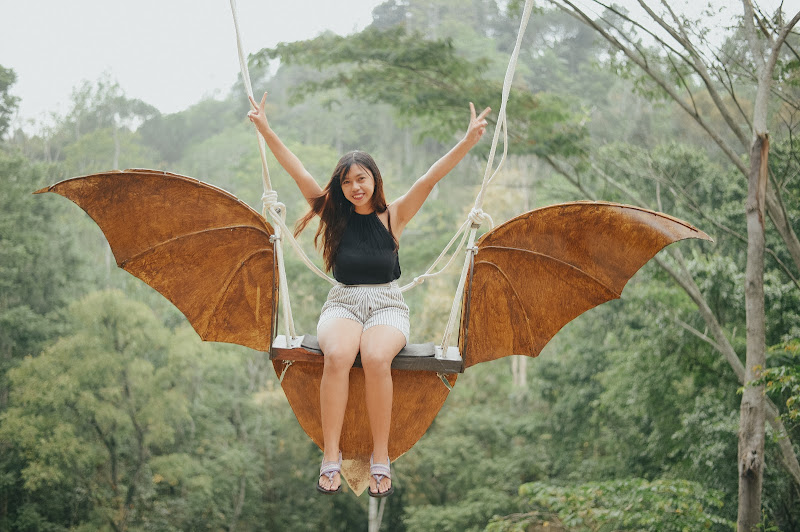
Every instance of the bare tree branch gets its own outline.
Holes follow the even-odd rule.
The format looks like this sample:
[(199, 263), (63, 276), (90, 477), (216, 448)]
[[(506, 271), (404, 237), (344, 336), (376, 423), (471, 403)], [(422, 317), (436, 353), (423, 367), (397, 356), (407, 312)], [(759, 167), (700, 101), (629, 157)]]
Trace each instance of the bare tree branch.
[(679, 27), (679, 32), (674, 29), (652, 10), (643, 0), (639, 0), (639, 3), (652, 19), (657, 23), (675, 39), (694, 59), (691, 63), (694, 69), (701, 77), (709, 93), (717, 108), (733, 133), (744, 146), (748, 145), (749, 140), (728, 111), (727, 107), (722, 100), (715, 88), (701, 55), (688, 38), (680, 21), (673, 13), (676, 23)]
[[(651, 68), (634, 54), (631, 49), (627, 47), (593, 20), (569, 0), (549, 0), (560, 9), (582, 21), (597, 32), (605, 39), (621, 51), (643, 70), (657, 85), (669, 95), (671, 99), (693, 118), (696, 122), (714, 141), (743, 175), (747, 177), (749, 169), (737, 152), (708, 124), (702, 116), (697, 114), (670, 85), (660, 74)], [(569, 6), (568, 10), (562, 3)]]

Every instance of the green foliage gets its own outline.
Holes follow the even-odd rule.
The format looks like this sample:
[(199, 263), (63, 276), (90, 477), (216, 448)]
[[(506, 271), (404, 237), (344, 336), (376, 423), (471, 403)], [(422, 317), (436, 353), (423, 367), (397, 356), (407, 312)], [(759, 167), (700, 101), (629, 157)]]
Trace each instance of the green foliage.
[(0, 187), (3, 191), (0, 199), (0, 300), (0, 350), (5, 356), (0, 357), (0, 363), (36, 352), (54, 332), (48, 330), (49, 320), (46, 316), (80, 292), (81, 275), (70, 275), (80, 264), (65, 227), (59, 223), (66, 210), (62, 204), (51, 209), (31, 193), (45, 183), (45, 167), (29, 163), (19, 155), (7, 152), (0, 147)]
[[(296, 91), (298, 99), (322, 92), (330, 94), (334, 102), (342, 90), (349, 97), (363, 102), (389, 104), (403, 124), (412, 117), (421, 119), (416, 125), (418, 138), (430, 137), (442, 141), (452, 139), (453, 133), (464, 129), (466, 102), (473, 101), (478, 107), (487, 104), (498, 110), (497, 98), (501, 92), (502, 78), (486, 79), (488, 60), (468, 60), (458, 55), (450, 39), (427, 40), (417, 33), (409, 33), (401, 26), (385, 30), (368, 28), (360, 33), (347, 37), (324, 35), (309, 41), (281, 44), (276, 48), (262, 50), (255, 58), (262, 63), (278, 58), (285, 64), (310, 66), (323, 72), (325, 78), (304, 82)], [(574, 155), (582, 152), (582, 142), (585, 137), (585, 117), (574, 101), (554, 93), (534, 94), (523, 85), (517, 87), (508, 103), (507, 114), (514, 117), (515, 126), (510, 139), (515, 150), (542, 155)]]
[(60, 169), (68, 175), (86, 175), (110, 170), (130, 168), (154, 168), (158, 166), (155, 154), (141, 142), (139, 133), (131, 132), (127, 130), (116, 130), (109, 128), (95, 130), (83, 135), (75, 142), (64, 147), (63, 153), (64, 159)]
[[(409, 530), (482, 530), (493, 516), (519, 511), (520, 507), (516, 492), (519, 484), (543, 478), (547, 466), (546, 445), (533, 406), (508, 393), (509, 380), (506, 363), (496, 362), (487, 367), (478, 368), (460, 377), (450, 398), (427, 434), (397, 465), (399, 481), (410, 504), (405, 508), (404, 523)], [(532, 415), (514, 416), (514, 411), (525, 412)]]
[(158, 115), (158, 110), (152, 106), (140, 100), (127, 98), (118, 82), (105, 75), (95, 83), (85, 81), (72, 92), (72, 107), (67, 115), (65, 126), (71, 129), (75, 136), (75, 141), (82, 135), (99, 129), (133, 125), (137, 122)]
[(790, 427), (800, 427), (800, 339), (794, 338), (770, 348), (768, 355), (768, 362), (778, 365), (764, 369), (760, 373), (760, 377), (749, 384), (755, 386), (764, 386), (767, 393), (780, 398), (788, 410), (780, 415)]
[(520, 486), (520, 494), (533, 510), (522, 516), (495, 519), (485, 530), (493, 532), (507, 532), (525, 530), (529, 527), (554, 522), (556, 530), (561, 529), (580, 531), (646, 530), (662, 532), (696, 530), (731, 530), (736, 524), (721, 517), (718, 512), (722, 504), (717, 493), (696, 483), (686, 481), (660, 480), (649, 481), (634, 478), (630, 479), (595, 482), (562, 487), (543, 482), (530, 483)]
[(145, 121), (138, 130), (142, 137), (143, 143), (158, 153), (162, 162), (166, 164), (175, 164), (183, 157), (186, 149), (191, 145), (195, 145), (229, 127), (235, 118), (235, 107), (231, 100), (221, 101), (207, 99), (182, 112), (168, 115), (159, 114)]
[[(222, 529), (235, 524), (254, 530), (263, 526), (265, 514), (277, 530), (297, 529), (299, 515), (311, 515), (316, 452), (292, 418), (264, 355), (236, 347), (204, 345), (186, 325), (175, 332), (165, 328), (145, 305), (128, 300), (120, 291), (96, 292), (70, 306), (65, 334), (38, 357), (28, 357), (8, 374), (11, 385), (10, 408), (0, 416), (0, 442), (19, 456), (20, 464), (15, 464), (25, 502), (12, 516), (11, 530), (24, 530), (31, 522), (68, 523), (89, 529), (124, 528), (148, 530)], [(353, 507), (346, 510), (341, 530), (352, 529)], [(345, 508), (357, 502), (352, 499), (338, 503)]]

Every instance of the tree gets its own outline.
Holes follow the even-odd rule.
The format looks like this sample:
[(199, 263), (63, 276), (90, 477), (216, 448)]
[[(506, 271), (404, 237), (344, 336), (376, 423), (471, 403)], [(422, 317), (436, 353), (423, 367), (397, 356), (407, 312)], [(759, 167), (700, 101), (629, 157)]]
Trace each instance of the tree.
[(10, 90), (16, 81), (16, 74), (12, 69), (6, 68), (0, 65), (0, 139), (5, 136), (9, 128), (11, 119), (17, 107), (20, 98), (10, 94)]
[(23, 149), (47, 162), (57, 162), (63, 158), (65, 148), (72, 144), (80, 141), (85, 134), (104, 130), (111, 140), (107, 157), (111, 162), (111, 168), (118, 169), (120, 154), (124, 149), (122, 145), (126, 139), (120, 137), (127, 132), (135, 130), (145, 121), (159, 115), (158, 109), (140, 100), (127, 98), (117, 82), (106, 75), (96, 82), (85, 81), (73, 89), (69, 110), (65, 116), (52, 115), (52, 123), (42, 129), (39, 135), (19, 141)]
[[(739, 20), (748, 46), (748, 63), (737, 69), (735, 83), (727, 64), (709, 44), (706, 33), (697, 30), (692, 21), (678, 15), (667, 3), (659, 14), (643, 0), (639, 4), (656, 28), (664, 32), (662, 36), (616, 8), (607, 8), (606, 16), (598, 20), (569, 0), (553, 0), (554, 4), (583, 21), (606, 40), (614, 51), (623, 54), (630, 65), (636, 65), (660, 92), (682, 108), (713, 140), (748, 181), (748, 195), (746, 204), (748, 253), (745, 294), (747, 314), (747, 351), (744, 380), (749, 383), (758, 377), (758, 369), (765, 367), (765, 337), (763, 275), (764, 268), (765, 212), (769, 214), (793, 260), (796, 270), (800, 272), (800, 242), (790, 223), (775, 187), (768, 187), (768, 104), (771, 100), (773, 80), (778, 62), (787, 50), (786, 39), (800, 19), (800, 11), (786, 20), (780, 7), (772, 17), (767, 17), (748, 0), (742, 0), (743, 14)], [(747, 386), (742, 397), (739, 444), (740, 497), (738, 526), (740, 530), (750, 530), (759, 523), (761, 515), (761, 488), (764, 460), (764, 412), (762, 387)], [(698, 105), (698, 92), (705, 92), (713, 101), (713, 112), (721, 114), (725, 126), (714, 128), (708, 112)], [(742, 108), (742, 97), (738, 92), (745, 81), (754, 92), (752, 114), (748, 116)], [(640, 44), (639, 30), (653, 39), (661, 52), (654, 52)], [(749, 160), (739, 154), (730, 141), (730, 137), (748, 150)], [(797, 110), (798, 102), (787, 101)], [(606, 8), (600, 1), (594, 4)]]
[(680, 532), (686, 530), (729, 530), (733, 524), (716, 514), (721, 504), (718, 494), (695, 483), (684, 481), (647, 481), (637, 480), (616, 480), (584, 484), (573, 487), (556, 487), (543, 483), (529, 483), (520, 487), (520, 493), (535, 510), (509, 517), (493, 520), (487, 528), (487, 532), (510, 532), (516, 530), (527, 530), (536, 525), (551, 530), (597, 531), (604, 530), (651, 530)]
[(209, 99), (200, 102), (183, 111), (167, 115), (157, 114), (148, 118), (137, 131), (141, 136), (144, 144), (157, 151), (163, 162), (173, 165), (179, 161), (187, 147), (191, 144), (195, 144), (218, 133), (233, 123), (233, 117), (238, 115), (233, 111), (235, 107), (231, 100), (223, 101)]
[[(8, 372), (20, 364), (24, 357), (35, 355), (59, 333), (57, 310), (63, 307), (73, 297), (86, 289), (86, 280), (83, 275), (83, 261), (74, 247), (74, 236), (62, 221), (62, 216), (71, 209), (63, 203), (49, 203), (33, 196), (31, 192), (45, 185), (48, 169), (45, 165), (32, 163), (0, 146), (0, 187), (4, 191), (0, 198), (0, 416), (8, 407), (12, 387), (8, 379)], [(10, 478), (10, 472), (16, 470), (21, 458), (9, 447), (7, 440), (0, 438), (0, 471), (5, 472), (0, 483), (0, 528), (6, 528), (11, 510), (22, 501), (16, 485)]]
[[(418, 138), (430, 137), (448, 142), (463, 129), (465, 102), (495, 102), (501, 93), (502, 81), (492, 81), (484, 75), (490, 63), (488, 59), (472, 60), (461, 57), (450, 39), (428, 40), (399, 26), (384, 31), (368, 28), (360, 33), (347, 37), (324, 35), (309, 41), (282, 44), (273, 49), (262, 50), (255, 56), (258, 63), (265, 63), (278, 57), (283, 64), (311, 66), (325, 72), (325, 78), (304, 83), (296, 89), (297, 98), (302, 98), (313, 93), (326, 92), (336, 99), (342, 90), (350, 98), (371, 103), (383, 103), (392, 106), (401, 123), (407, 124), (414, 117)], [(512, 145), (518, 151), (540, 155), (549, 154), (568, 156), (581, 153), (585, 136), (584, 117), (574, 101), (554, 93), (535, 94), (523, 89), (508, 101), (508, 114), (515, 117), (515, 130), (509, 133)]]

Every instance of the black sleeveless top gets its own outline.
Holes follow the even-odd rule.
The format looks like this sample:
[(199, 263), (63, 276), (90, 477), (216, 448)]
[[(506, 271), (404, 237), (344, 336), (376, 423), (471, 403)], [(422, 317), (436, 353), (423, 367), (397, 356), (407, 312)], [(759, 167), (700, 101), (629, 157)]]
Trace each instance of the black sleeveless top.
[(361, 284), (382, 284), (391, 282), (399, 278), (401, 273), (398, 256), (394, 240), (375, 212), (363, 215), (353, 212), (350, 216), (335, 257), (333, 267), (333, 276), (339, 282), (346, 285)]

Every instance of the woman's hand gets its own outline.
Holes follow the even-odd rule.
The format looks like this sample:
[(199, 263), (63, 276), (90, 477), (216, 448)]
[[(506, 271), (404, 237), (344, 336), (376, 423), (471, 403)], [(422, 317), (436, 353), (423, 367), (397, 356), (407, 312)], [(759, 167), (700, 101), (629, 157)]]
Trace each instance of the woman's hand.
[(468, 142), (470, 147), (475, 146), (481, 138), (485, 132), (488, 123), (485, 118), (492, 109), (488, 107), (480, 113), (481, 114), (476, 116), (475, 108), (472, 102), (470, 102), (470, 122), (464, 140)]
[(468, 129), (464, 137), (446, 154), (430, 167), (428, 171), (414, 183), (407, 193), (391, 203), (389, 207), (392, 212), (392, 226), (394, 234), (399, 235), (410, 219), (417, 213), (435, 185), (457, 165), (478, 142), (485, 132), (487, 122), (485, 118), (491, 110), (488, 106), (477, 116), (474, 105), (470, 101), (470, 121)]
[(255, 124), (257, 128), (263, 132), (269, 130), (269, 126), (265, 112), (265, 103), (267, 95), (267, 92), (265, 92), (259, 104), (257, 104), (253, 97), (249, 96), (252, 108), (247, 115), (248, 119)]

